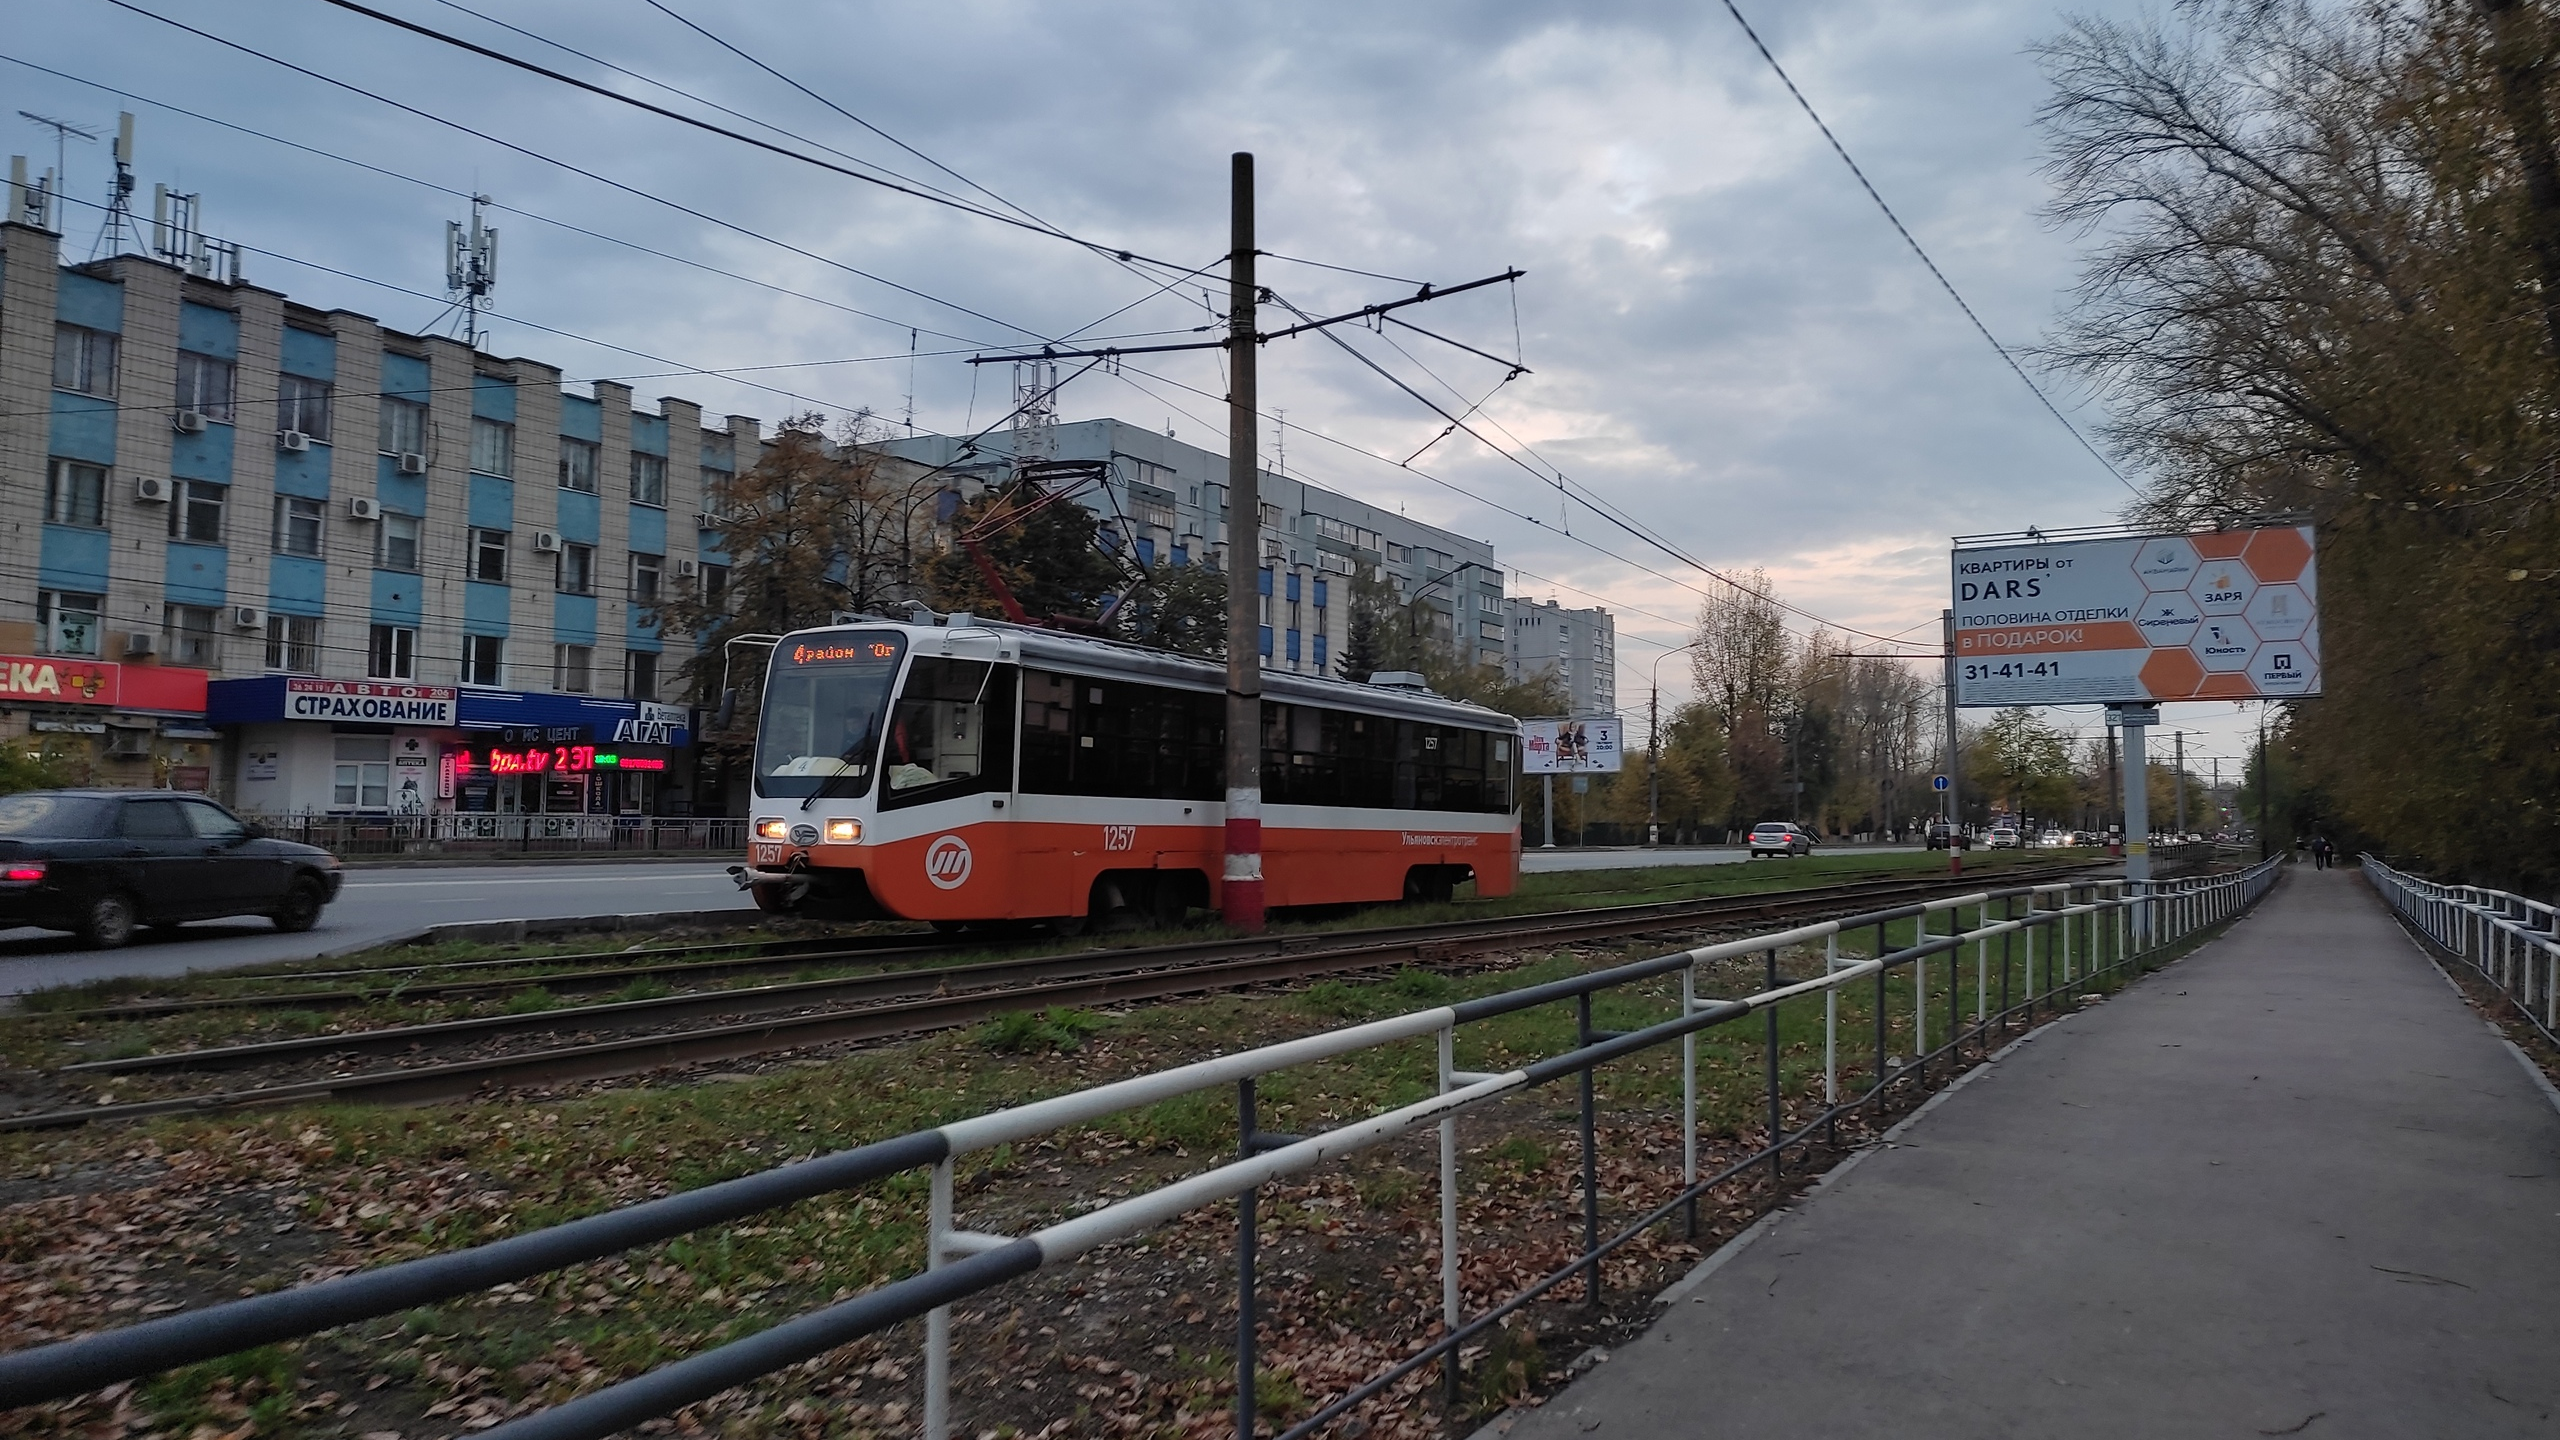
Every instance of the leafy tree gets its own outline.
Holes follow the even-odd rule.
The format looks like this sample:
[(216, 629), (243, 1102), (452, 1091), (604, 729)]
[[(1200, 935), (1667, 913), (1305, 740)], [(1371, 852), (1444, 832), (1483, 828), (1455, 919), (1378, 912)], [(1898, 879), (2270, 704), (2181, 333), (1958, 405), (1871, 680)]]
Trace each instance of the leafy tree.
[(1207, 564), (1151, 567), (1114, 614), (1115, 633), (1133, 642), (1222, 661), (1227, 653), (1227, 578), (1222, 570)]
[[(1050, 499), (1033, 483), (1019, 478), (960, 506), (948, 524), (953, 537), (1001, 520), (980, 544), (985, 556), (1031, 620), (1100, 623), (1104, 605), (1133, 584), (1122, 563), (1096, 545), (1100, 518), (1072, 500)], [(930, 558), (925, 572), (937, 609), (1003, 616), (1003, 606), (974, 559), (955, 540)]]
[(26, 791), (64, 788), (76, 783), (79, 778), (71, 758), (33, 742), (0, 745), (0, 795)]
[(2030, 707), (2018, 706), (2000, 710), (1978, 733), (1969, 747), (1967, 780), (1977, 794), (1995, 801), (2013, 817), (2049, 818), (2063, 815), (2072, 810), (2077, 794), (2070, 743), (2064, 734), (2042, 721)]
[(1379, 605), (1363, 602), (1371, 592), (1358, 576), (1347, 588), (1350, 592), (1344, 651), (1336, 660), (1336, 672), (1342, 679), (1363, 683), (1383, 667), (1385, 615)]
[(2084, 276), (2046, 357), (2106, 390), (2117, 408), (2108, 439), (2151, 477), (2134, 519), (2179, 525), (2282, 512), (2309, 513), (2319, 531), (2323, 697), (2284, 705), (2306, 792), (2317, 790), (2339, 819), (2425, 867), (2479, 881), (2536, 889), (2560, 875), (2560, 567), (2560, 185), (2549, 88), (2560, 69), (2560, 30), (2547, 6), (2505, 1), (2323, 5), (2304, 0), (2182, 5), (2140, 22), (2078, 19), (2040, 49), (2053, 87), (2044, 111), (2057, 218), (2097, 237)]

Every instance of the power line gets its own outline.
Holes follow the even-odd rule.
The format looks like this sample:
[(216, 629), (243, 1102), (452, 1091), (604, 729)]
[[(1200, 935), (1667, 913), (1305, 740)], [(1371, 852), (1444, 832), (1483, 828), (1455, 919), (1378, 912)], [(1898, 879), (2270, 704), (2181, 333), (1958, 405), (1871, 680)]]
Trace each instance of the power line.
[(903, 284), (620, 181), (434, 113), (149, 10), (127, 0), (105, 0), (109, 4), (271, 64), (456, 131), (677, 212), (982, 321), (1045, 340), (1039, 331), (1007, 322), (951, 300)]
[[(1062, 240), (1097, 253), (1142, 258), (1125, 248), (1084, 239), (1042, 222), (1020, 219), (950, 196), (860, 171), (642, 99), (361, 4), (356, 0), (322, 0), (327, 4), (645, 112), (874, 186), (1034, 233)], [(1171, 266), (1171, 262), (1149, 260), (1154, 264)], [(110, 0), (131, 9), (125, 0)]]
[(1722, 0), (1727, 11), (1884, 216), (1977, 331), (2055, 420), (2121, 485), (2139, 496), (2142, 492), (2116, 468), (2060, 410), (1994, 335), (1884, 198), (1743, 15), (1735, 0)]

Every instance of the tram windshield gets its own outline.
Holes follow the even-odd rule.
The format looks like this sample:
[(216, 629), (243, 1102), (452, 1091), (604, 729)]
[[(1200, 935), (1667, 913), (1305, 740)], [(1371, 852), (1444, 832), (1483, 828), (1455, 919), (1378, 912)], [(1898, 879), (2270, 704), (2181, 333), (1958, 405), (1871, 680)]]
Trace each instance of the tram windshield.
[(880, 746), (882, 718), (904, 648), (902, 634), (892, 631), (831, 635), (819, 641), (798, 641), (776, 648), (767, 680), (756, 754), (757, 791), (765, 797), (858, 797), (870, 792)]

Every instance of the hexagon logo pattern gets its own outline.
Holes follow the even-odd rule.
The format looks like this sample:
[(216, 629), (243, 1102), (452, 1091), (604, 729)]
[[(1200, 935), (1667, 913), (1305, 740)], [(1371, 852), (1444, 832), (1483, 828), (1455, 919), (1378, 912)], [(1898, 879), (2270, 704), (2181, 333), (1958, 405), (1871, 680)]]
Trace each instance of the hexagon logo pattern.
[(2146, 658), (2138, 677), (2147, 693), (2157, 700), (2185, 699), (2193, 695), (2206, 676), (2201, 664), (2189, 649), (2159, 649)]
[(2192, 582), (2200, 561), (2195, 549), (2186, 539), (2178, 537), (2163, 537), (2145, 542), (2134, 558), (2131, 566), (2149, 591), (2185, 591)]
[(2209, 674), (2247, 671), (2251, 657), (2257, 646), (2256, 638), (2242, 620), (2235, 616), (2225, 619), (2210, 619), (2205, 621), (2190, 648), (2203, 669)]
[(2245, 566), (2236, 559), (2208, 559), (2200, 568), (2187, 592), (2205, 618), (2237, 616), (2244, 611), (2256, 588), (2254, 579)]
[(2245, 608), (2244, 619), (2261, 641), (2298, 641), (2308, 632), (2314, 614), (2311, 600), (2296, 583), (2277, 583), (2260, 586)]
[(2164, 592), (2147, 595), (2134, 625), (2152, 648), (2184, 646), (2193, 641), (2203, 620), (2202, 614), (2188, 595), (2182, 592)]

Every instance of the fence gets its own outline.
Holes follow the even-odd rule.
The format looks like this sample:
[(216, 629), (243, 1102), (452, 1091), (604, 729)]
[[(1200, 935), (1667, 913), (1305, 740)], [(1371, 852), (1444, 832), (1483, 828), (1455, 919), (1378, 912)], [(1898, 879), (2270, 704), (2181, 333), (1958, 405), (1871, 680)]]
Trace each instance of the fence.
[(695, 853), (743, 855), (746, 843), (747, 820), (721, 817), (681, 818), (632, 815), (564, 814), (479, 814), (443, 812), (418, 816), (268, 815), (255, 817), (275, 835), (330, 849), (342, 857), (374, 855), (480, 855), (596, 853)]
[[(1441, 1335), (1394, 1366), (1328, 1402), (1286, 1432), (1284, 1440), (1313, 1435), (1421, 1369), (1437, 1363), (1454, 1398), (1460, 1346), (1578, 1275), (1598, 1298), (1602, 1260), (1652, 1227), (1685, 1215), (1694, 1232), (1697, 1202), (1711, 1190), (1762, 1169), (1782, 1183), (1788, 1155), (1860, 1108), (1879, 1107), (1899, 1088), (1926, 1089), (1931, 1065), (1990, 1048), (2015, 1018), (2101, 977), (2139, 967), (2162, 947), (2239, 914), (2275, 883), (2277, 861), (2225, 875), (2138, 885), (2116, 879), (1982, 891), (1736, 940), (1227, 1055), (1014, 1107), (485, 1245), (0, 1356), (0, 1407), (29, 1404), (523, 1279), (917, 1168), (931, 1169), (925, 1271), (483, 1433), (492, 1440), (559, 1440), (610, 1435), (911, 1319), (926, 1320), (923, 1435), (943, 1440), (949, 1429), (950, 1304), (1225, 1200), (1238, 1200), (1238, 1435), (1254, 1435), (1256, 1196), (1260, 1186), (1410, 1134), (1438, 1127)], [(953, 1160), (1225, 1084), (1237, 1087), (1240, 1155), (1236, 1161), (1014, 1238), (959, 1228), (953, 1208)], [(1458, 1118), (1472, 1108), (1564, 1078), (1580, 1079), (1582, 1246), (1573, 1260), (1472, 1317), (1462, 1312), (1460, 1286)], [(1609, 1236), (1600, 1235), (1593, 1072), (1607, 1063), (1678, 1042), (1684, 1138), (1680, 1192)], [(1295, 1066), (1424, 1037), (1436, 1041), (1439, 1094), (1308, 1138), (1265, 1134), (1255, 1126), (1255, 1081)], [(1768, 1144), (1712, 1174), (1700, 1173), (1696, 1037), (1755, 1015), (1764, 1017)], [(1457, 1066), (1459, 1027), (1542, 1005), (1574, 1004), (1578, 1041), (1571, 1051), (1495, 1074)], [(1825, 1041), (1821, 1112), (1786, 1130), (1778, 1044), (1778, 1007), (1821, 1000)], [(1645, 981), (1677, 979), (1678, 1017), (1626, 1033), (1592, 1028), (1592, 996)], [(1873, 984), (1875, 1082), (1855, 1097), (1842, 1094), (1840, 999), (1849, 987)], [(1766, 987), (1734, 1000), (1697, 994), (1701, 966), (1758, 956)], [(1888, 1065), (1889, 975), (1910, 970), (1911, 1064)], [(1820, 945), (1822, 973), (1787, 985), (1777, 980), (1781, 952)], [(1931, 1048), (1929, 963), (1947, 957), (1943, 1039)], [(1873, 927), (1873, 955), (1843, 958), (1841, 936)], [(1888, 925), (1911, 920), (1914, 944), (1887, 951)], [(1972, 1022), (1964, 1017), (1964, 949), (1973, 948)]]
[(2560, 1045), (2560, 918), (2553, 905), (2495, 889), (2437, 884), (2397, 870), (2368, 854), (2361, 861), (2365, 876), (2398, 914), (2441, 950), (2469, 966), (2511, 1000), (2516, 1010), (2549, 1041)]

